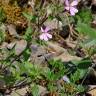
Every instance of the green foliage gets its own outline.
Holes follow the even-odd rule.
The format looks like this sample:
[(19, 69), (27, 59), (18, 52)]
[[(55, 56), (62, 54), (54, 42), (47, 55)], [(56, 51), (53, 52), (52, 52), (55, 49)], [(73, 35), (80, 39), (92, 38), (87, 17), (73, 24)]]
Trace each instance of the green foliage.
[(5, 39), (5, 32), (3, 32), (0, 28), (0, 43), (4, 41)]
[(0, 8), (0, 23), (4, 21), (6, 18), (5, 14), (2, 8)]
[(24, 35), (24, 39), (28, 40), (26, 41), (31, 41), (32, 39), (32, 35), (33, 31), (31, 27), (32, 26), (28, 26), (28, 29), (27, 27), (26, 31)]
[(86, 8), (84, 9), (85, 8), (81, 9), (81, 11), (76, 15), (75, 19), (77, 20), (77, 24), (75, 29), (77, 29), (75, 30), (79, 33), (79, 37), (77, 38), (80, 38), (79, 43), (79, 45), (85, 49), (86, 51), (86, 53), (89, 57), (95, 54), (96, 53), (94, 49), (95, 49), (96, 45), (96, 30), (93, 28), (92, 28), (90, 24), (91, 24), (92, 19), (92, 15), (91, 10), (90, 10)]
[(57, 89), (57, 87), (55, 83), (51, 83), (51, 81), (48, 85), (48, 90), (51, 92), (55, 92)]
[(82, 38), (84, 39), (80, 41), (82, 42), (79, 42), (80, 46), (82, 46), (82, 47), (86, 49), (84, 50), (86, 50), (88, 55), (91, 56), (95, 54), (96, 52), (95, 53), (96, 41), (96, 30), (94, 28), (90, 27), (90, 25), (83, 23), (80, 21), (78, 21), (76, 29), (79, 33), (81, 36), (81, 34), (86, 37)]
[(57, 69), (61, 70), (65, 68), (64, 65), (61, 60), (50, 60), (49, 64), (53, 67), (51, 68), (59, 68)]
[[(78, 79), (77, 82), (80, 78), (81, 80), (85, 75), (88, 70), (88, 68), (92, 65), (92, 61), (88, 58), (86, 58), (79, 61), (72, 61), (73, 64), (75, 64), (77, 69), (75, 73), (71, 75), (71, 78), (73, 78), (73, 82), (76, 82), (76, 79)], [(77, 78), (75, 76), (76, 74)]]
[[(8, 70), (10, 74), (8, 76), (1, 75), (1, 76), (5, 83), (6, 81), (6, 86), (11, 86), (11, 87), (17, 84), (18, 86), (18, 82), (22, 82), (23, 80), (27, 80), (23, 82), (26, 82), (24, 83), (30, 82), (35, 83), (32, 87), (31, 85), (30, 93), (31, 92), (33, 96), (39, 96), (38, 93), (38, 83), (36, 84), (39, 80), (45, 80), (47, 82), (46, 86), (49, 91), (52, 92), (56, 92), (58, 90), (58, 92), (61, 94), (65, 94), (66, 90), (67, 90), (66, 96), (70, 95), (71, 93), (72, 95), (76, 93), (76, 92), (80, 92), (83, 91), (81, 87), (80, 87), (76, 84), (74, 83), (77, 82), (80, 78), (81, 80), (81, 76), (80, 76), (82, 72), (81, 73), (81, 68), (83, 71), (83, 68), (78, 66), (81, 64), (82, 65), (86, 64), (91, 61), (84, 60), (86, 61), (77, 61), (79, 62), (75, 61), (73, 62), (79, 69), (73, 73), (71, 74), (70, 72), (70, 76), (72, 77), (69, 78), (71, 82), (70, 84), (65, 83), (62, 88), (62, 84), (61, 86), (60, 84), (61, 87), (58, 89), (57, 82), (59, 80), (65, 75), (68, 73), (69, 73), (70, 69), (69, 71), (68, 68), (66, 68), (65, 64), (59, 60), (53, 60), (49, 61), (49, 65), (48, 63), (49, 68), (47, 67), (44, 68), (39, 66), (36, 64), (32, 64), (32, 63), (28, 61), (28, 57), (30, 57), (30, 50), (28, 49), (24, 51), (22, 55), (26, 58), (22, 61), (19, 61), (19, 58), (18, 61), (15, 61), (15, 64), (13, 63), (10, 64), (10, 59), (14, 57), (13, 56), (12, 54), (14, 54), (13, 51), (11, 55), (10, 56), (9, 61), (8, 59), (6, 63), (6, 58), (4, 62), (3, 60), (3, 65), (8, 66), (7, 69)], [(84, 76), (83, 74), (82, 78)], [(78, 91), (77, 89), (78, 87)], [(2, 77), (3, 76), (5, 77)]]
[(91, 22), (92, 18), (92, 14), (90, 9), (84, 8), (82, 9), (81, 10), (78, 14), (77, 14), (75, 18), (76, 18), (80, 21), (84, 23), (90, 24), (89, 23)]
[(74, 83), (80, 79), (81, 79), (80, 76), (80, 70), (78, 68), (77, 71), (72, 74), (71, 73), (71, 78), (70, 78), (73, 83)]
[(34, 84), (35, 85), (31, 85), (31, 90), (32, 96), (39, 96), (39, 92), (38, 94), (39, 90), (38, 85)]
[(27, 19), (29, 21), (35, 22), (37, 18), (38, 17), (34, 16), (31, 14), (23, 12), (23, 14)]
[(84, 92), (85, 90), (85, 89), (82, 85), (78, 85), (77, 87), (77, 91), (80, 92)]
[(78, 21), (76, 29), (80, 34), (84, 34), (86, 37), (86, 34), (89, 38), (93, 39), (96, 39), (96, 30), (92, 28), (87, 24), (83, 23), (80, 21)]
[(79, 61), (77, 61), (75, 60), (71, 62), (76, 65), (79, 69), (86, 69), (91, 66), (92, 60), (91, 62), (90, 58), (85, 58)]
[(0, 32), (0, 44), (5, 38), (3, 37), (5, 37), (3, 32)]
[(89, 25), (91, 23), (92, 19), (92, 14), (90, 9), (86, 8), (81, 8), (83, 9), (79, 10), (79, 13), (74, 17), (75, 19), (75, 21), (82, 21), (80, 22), (85, 23)]
[[(91, 62), (90, 58), (79, 60), (81, 61), (75, 61), (67, 62), (67, 66), (66, 63), (61, 61), (62, 60), (52, 60), (48, 61), (47, 67), (40, 67), (40, 65), (36, 64), (32, 64), (29, 59), (30, 59), (30, 55), (31, 53), (30, 48), (26, 48), (22, 54), (19, 55), (21, 56), (16, 56), (14, 53), (14, 48), (11, 50), (6, 50), (5, 52), (6, 56), (1, 60), (0, 61), (0, 80), (2, 80), (5, 82), (6, 88), (10, 88), (9, 89), (15, 86), (24, 84), (28, 83), (29, 84), (28, 87), (30, 87), (30, 90), (29, 90), (33, 96), (39, 96), (39, 84), (42, 83), (41, 80), (46, 82), (47, 83), (43, 86), (46, 87), (49, 92), (57, 92), (61, 95), (59, 96), (75, 96), (77, 92), (82, 92), (85, 90), (83, 86), (79, 83), (77, 83), (81, 78), (82, 80), (88, 71), (88, 69), (92, 64), (92, 60)], [(23, 39), (27, 39), (25, 40), (28, 41), (28, 47), (30, 46), (30, 42), (32, 43), (34, 42), (31, 42), (33, 38), (37, 38), (35, 39), (38, 40), (37, 34), (38, 36), (40, 29), (46, 20), (56, 18), (60, 21), (62, 21), (63, 26), (68, 25), (71, 23), (75, 22), (77, 20), (76, 32), (77, 30), (78, 32), (78, 33), (83, 35), (84, 38), (78, 43), (85, 47), (90, 47), (95, 46), (96, 42), (96, 30), (90, 27), (90, 23), (92, 19), (91, 11), (88, 9), (82, 9), (76, 16), (74, 20), (73, 21), (73, 17), (68, 17), (67, 13), (63, 14), (62, 13), (64, 10), (64, 6), (60, 5), (59, 5), (57, 0), (53, 0), (50, 5), (47, 6), (47, 3), (49, 4), (49, 0), (46, 4), (41, 4), (43, 3), (39, 1), (35, 1), (38, 2), (33, 11), (33, 13), (27, 13), (23, 12), (23, 16), (27, 19), (28, 23), (28, 26), (24, 35), (23, 34)], [(3, 11), (4, 10), (0, 9), (0, 20), (1, 24), (5, 19), (5, 16)], [(4, 31), (3, 33), (1, 29), (0, 36), (0, 43), (5, 40), (5, 36)], [(62, 78), (62, 77), (66, 75), (67, 75), (70, 81), (70, 83), (64, 81)], [(39, 40), (38, 43), (44, 45), (45, 42)], [(49, 14), (48, 15), (47, 10), (49, 6), (49, 11), (53, 11)], [(2, 48), (0, 51), (0, 55), (2, 53), (3, 55), (3, 52), (1, 52)], [(62, 81), (62, 83), (58, 84), (59, 81)], [(92, 52), (94, 52), (93, 49)]]

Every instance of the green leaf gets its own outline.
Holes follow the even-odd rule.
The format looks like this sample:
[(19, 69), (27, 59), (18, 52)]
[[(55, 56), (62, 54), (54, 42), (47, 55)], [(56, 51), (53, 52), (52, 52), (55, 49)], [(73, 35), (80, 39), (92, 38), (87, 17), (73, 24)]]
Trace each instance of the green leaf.
[(84, 58), (84, 59), (77, 61), (79, 60), (76, 60), (70, 61), (78, 67), (76, 68), (83, 69), (88, 69), (91, 65), (92, 61), (88, 58)]
[(71, 74), (71, 81), (74, 83), (80, 79), (80, 70), (78, 68), (77, 71), (75, 73)]
[(82, 85), (78, 85), (77, 87), (77, 91), (80, 92), (84, 92), (85, 90), (85, 89)]
[(86, 8), (81, 8), (83, 9), (79, 10), (79, 12), (76, 16), (77, 20), (78, 20), (84, 23), (89, 24), (90, 23), (92, 19), (92, 15), (91, 10)]
[(39, 96), (39, 92), (38, 94), (39, 90), (38, 85), (34, 84), (35, 85), (31, 86), (31, 91), (33, 96)]
[(87, 69), (91, 66), (92, 62), (90, 59), (84, 58), (86, 59), (84, 59), (79, 62), (77, 67), (80, 69)]
[(58, 89), (56, 87), (53, 83), (49, 83), (48, 86), (48, 90), (50, 90), (52, 92), (56, 91)]
[(81, 80), (84, 76), (85, 76), (88, 70), (89, 69), (80, 69), (80, 76), (79, 76)]
[(23, 14), (27, 19), (27, 20), (35, 22), (37, 17), (32, 15), (28, 13), (23, 12)]
[(80, 34), (84, 34), (84, 35), (89, 37), (93, 39), (96, 39), (96, 30), (92, 28), (88, 25), (84, 23), (82, 23), (79, 21), (77, 25), (76, 29)]
[(89, 48), (93, 46), (96, 45), (96, 39), (87, 39), (89, 40), (85, 40), (82, 45), (84, 46), (82, 47)]
[(27, 41), (31, 41), (32, 37), (32, 33), (33, 31), (31, 26), (28, 26), (27, 30), (26, 28), (26, 32), (24, 36), (24, 37)]

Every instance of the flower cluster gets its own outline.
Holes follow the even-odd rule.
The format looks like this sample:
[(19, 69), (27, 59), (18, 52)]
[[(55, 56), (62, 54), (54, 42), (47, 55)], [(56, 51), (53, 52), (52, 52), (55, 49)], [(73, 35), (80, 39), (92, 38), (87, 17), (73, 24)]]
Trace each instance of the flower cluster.
[[(79, 10), (75, 7), (78, 5), (78, 0), (73, 0), (71, 3), (70, 0), (66, 0), (64, 1), (65, 5), (65, 10), (66, 10), (71, 14), (69, 15), (74, 16), (78, 11)], [(50, 30), (47, 26), (45, 29), (42, 27), (41, 26), (41, 30), (42, 34), (40, 35), (40, 39), (43, 40), (47, 41), (52, 38), (52, 35), (48, 33)]]

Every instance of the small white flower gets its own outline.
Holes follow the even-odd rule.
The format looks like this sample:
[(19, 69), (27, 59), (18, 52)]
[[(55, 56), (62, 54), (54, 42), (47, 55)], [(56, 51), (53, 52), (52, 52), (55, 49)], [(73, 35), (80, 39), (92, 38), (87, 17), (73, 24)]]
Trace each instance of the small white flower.
[(70, 83), (70, 80), (69, 79), (65, 74), (62, 78), (65, 82)]

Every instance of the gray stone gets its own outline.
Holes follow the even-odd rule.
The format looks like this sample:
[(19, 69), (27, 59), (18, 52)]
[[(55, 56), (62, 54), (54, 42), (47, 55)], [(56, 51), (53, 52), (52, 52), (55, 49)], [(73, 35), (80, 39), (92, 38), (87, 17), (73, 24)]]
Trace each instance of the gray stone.
[(10, 35), (14, 36), (15, 37), (19, 37), (18, 33), (17, 35), (16, 27), (14, 25), (10, 24), (11, 25), (7, 25), (8, 30)]
[(62, 28), (62, 23), (56, 19), (52, 19), (54, 20), (49, 21), (51, 20), (45, 22), (45, 24), (44, 22), (45, 26), (48, 26), (51, 30), (54, 29), (58, 29), (58, 26), (61, 30)]
[(52, 58), (53, 57), (51, 53), (48, 53), (46, 49), (45, 50), (44, 46), (35, 45), (31, 45), (31, 50), (32, 52), (29, 60), (32, 62), (30, 63), (37, 64), (44, 67), (45, 66), (47, 66), (46, 58), (48, 60)]
[(11, 49), (15, 46), (16, 42), (12, 42), (6, 46), (8, 47), (6, 48)]
[(15, 54), (18, 55), (19, 55), (26, 49), (27, 45), (27, 41), (25, 40), (19, 40), (21, 41), (17, 41), (15, 48)]

